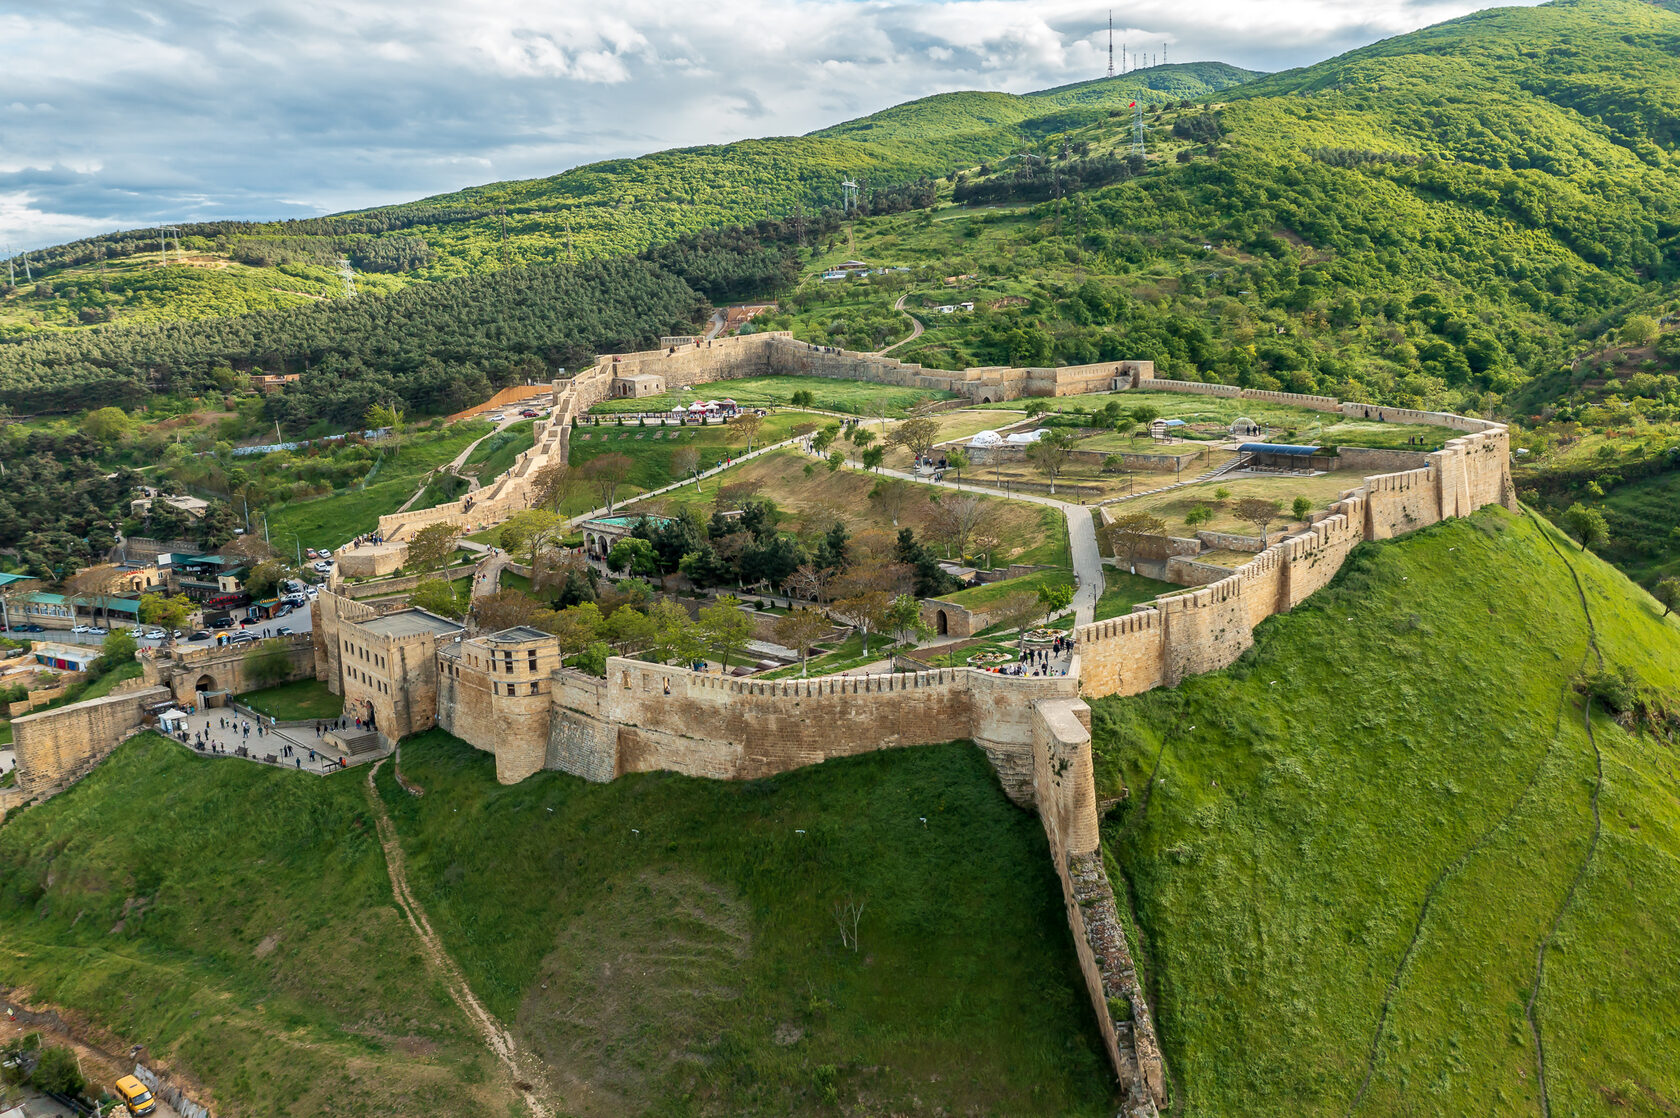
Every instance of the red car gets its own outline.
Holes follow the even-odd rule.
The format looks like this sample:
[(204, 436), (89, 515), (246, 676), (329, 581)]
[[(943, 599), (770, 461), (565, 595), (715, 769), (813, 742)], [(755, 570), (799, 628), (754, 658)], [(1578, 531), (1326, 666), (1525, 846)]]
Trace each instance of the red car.
[(521, 417), (532, 418), (538, 417), (540, 414), (537, 410), (531, 409), (525, 409), (520, 412)]

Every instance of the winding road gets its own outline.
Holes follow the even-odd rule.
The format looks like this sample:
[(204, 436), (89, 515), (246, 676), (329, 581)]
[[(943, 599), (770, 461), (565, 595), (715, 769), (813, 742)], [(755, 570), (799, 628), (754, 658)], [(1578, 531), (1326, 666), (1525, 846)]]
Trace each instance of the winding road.
[(900, 295), (894, 304), (893, 309), (905, 314), (912, 321), (913, 329), (909, 336), (881, 349), (873, 352), (873, 356), (881, 356), (898, 347), (909, 343), (920, 337), (924, 332), (924, 327), (921, 321), (913, 314), (904, 310), (904, 306), (908, 293)]

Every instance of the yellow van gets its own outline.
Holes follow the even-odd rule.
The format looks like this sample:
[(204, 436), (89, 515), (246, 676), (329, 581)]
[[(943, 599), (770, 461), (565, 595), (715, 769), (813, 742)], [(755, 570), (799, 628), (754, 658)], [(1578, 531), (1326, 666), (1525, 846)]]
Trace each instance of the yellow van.
[(118, 1080), (116, 1088), (128, 1111), (133, 1118), (153, 1114), (156, 1109), (156, 1100), (147, 1086), (135, 1076), (126, 1076)]

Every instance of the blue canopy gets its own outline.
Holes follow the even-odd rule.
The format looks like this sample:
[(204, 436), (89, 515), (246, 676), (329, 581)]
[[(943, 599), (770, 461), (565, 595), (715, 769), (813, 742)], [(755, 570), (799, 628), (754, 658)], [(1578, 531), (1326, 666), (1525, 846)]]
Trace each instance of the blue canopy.
[(1258, 453), (1303, 456), (1309, 456), (1319, 453), (1322, 448), (1315, 446), (1257, 443), (1247, 443), (1239, 446), (1239, 453)]

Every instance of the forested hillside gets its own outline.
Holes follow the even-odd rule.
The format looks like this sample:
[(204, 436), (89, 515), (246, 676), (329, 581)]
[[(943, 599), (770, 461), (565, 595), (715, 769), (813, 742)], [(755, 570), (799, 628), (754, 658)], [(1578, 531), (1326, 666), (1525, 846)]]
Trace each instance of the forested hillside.
[[(158, 230), (136, 230), (93, 237), (29, 255), (34, 276), (48, 291), (26, 284), (0, 304), (0, 334), (46, 327), (224, 314), (336, 295), (342, 290), (335, 267), (342, 256), (378, 291), (404, 279), (438, 279), (521, 265), (574, 262), (638, 251), (689, 232), (840, 205), (840, 182), (849, 176), (860, 184), (862, 212), (886, 212), (903, 204), (893, 186), (1007, 153), (1135, 99), (1203, 98), (1255, 75), (1217, 62), (1153, 67), (1135, 74), (1027, 95), (967, 92), (930, 97), (801, 137), (779, 137), (680, 149), (586, 165), (547, 178), (496, 183), (380, 209), (289, 222), (220, 222), (183, 225), (161, 243)], [(187, 262), (159, 280), (160, 246), (173, 253), (178, 244)], [(142, 271), (114, 265), (125, 260), (144, 265)]]

